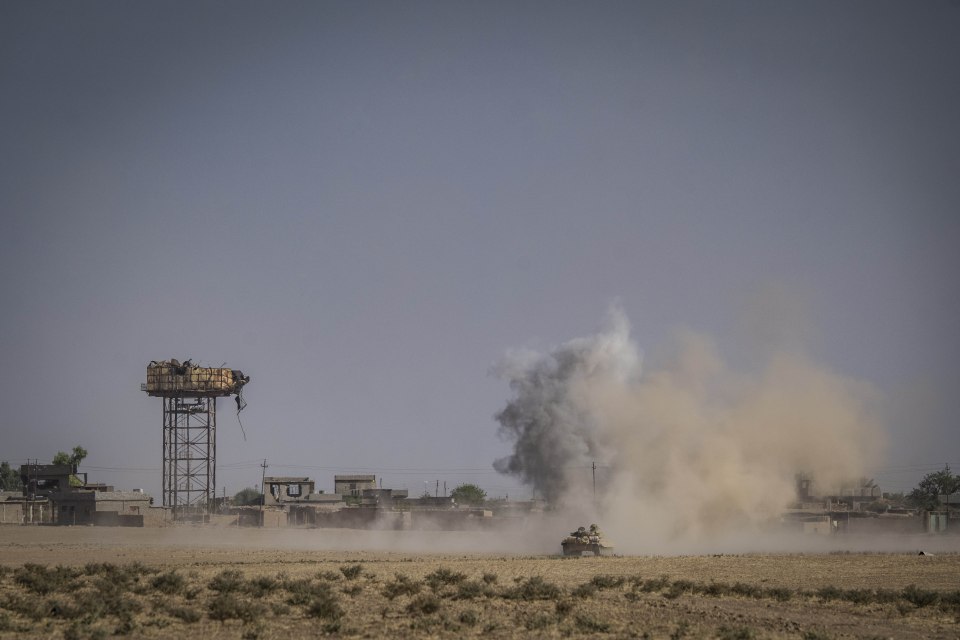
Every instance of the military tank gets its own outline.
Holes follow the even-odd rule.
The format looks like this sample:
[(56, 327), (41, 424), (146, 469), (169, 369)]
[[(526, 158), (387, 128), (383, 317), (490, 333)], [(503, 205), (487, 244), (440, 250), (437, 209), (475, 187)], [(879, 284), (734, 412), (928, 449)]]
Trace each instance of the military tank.
[(613, 554), (613, 547), (604, 538), (597, 524), (591, 524), (589, 528), (580, 527), (561, 541), (562, 552), (564, 556), (600, 556)]

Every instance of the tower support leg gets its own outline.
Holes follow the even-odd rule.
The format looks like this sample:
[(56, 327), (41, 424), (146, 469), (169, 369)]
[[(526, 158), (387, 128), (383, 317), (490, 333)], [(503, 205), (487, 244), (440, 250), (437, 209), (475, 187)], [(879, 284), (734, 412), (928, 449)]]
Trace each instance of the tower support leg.
[(174, 520), (190, 515), (206, 516), (213, 504), (216, 485), (215, 473), (216, 469), (216, 397), (183, 397), (163, 397), (163, 506), (172, 508)]

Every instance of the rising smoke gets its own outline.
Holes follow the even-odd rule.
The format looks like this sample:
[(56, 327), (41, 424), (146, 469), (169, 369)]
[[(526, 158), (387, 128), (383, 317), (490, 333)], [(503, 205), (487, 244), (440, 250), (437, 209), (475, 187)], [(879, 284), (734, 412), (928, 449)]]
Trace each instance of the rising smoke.
[[(513, 395), (505, 408), (496, 415), (501, 436), (513, 443), (513, 453), (493, 463), (498, 472), (517, 476), (556, 509), (589, 505), (611, 530), (647, 539), (702, 539), (760, 527), (776, 519), (795, 496), (796, 473), (811, 473), (822, 490), (860, 476), (880, 455), (882, 434), (874, 408), (878, 399), (869, 386), (819, 367), (797, 351), (772, 351), (758, 371), (736, 371), (725, 363), (710, 338), (690, 332), (679, 332), (667, 358), (641, 372), (641, 354), (631, 338), (629, 322), (621, 310), (612, 311), (608, 329), (594, 336), (572, 340), (545, 354), (522, 352), (508, 354), (495, 372), (508, 381)], [(591, 479), (591, 464), (600, 465), (602, 478), (595, 498)]]

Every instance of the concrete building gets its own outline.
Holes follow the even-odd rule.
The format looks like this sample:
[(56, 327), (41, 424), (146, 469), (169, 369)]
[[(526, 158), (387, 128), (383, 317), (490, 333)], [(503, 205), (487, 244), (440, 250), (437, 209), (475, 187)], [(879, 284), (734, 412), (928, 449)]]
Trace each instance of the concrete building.
[(315, 482), (307, 477), (264, 477), (265, 497), (263, 503), (267, 506), (301, 502), (314, 493)]
[(51, 501), (55, 514), (55, 523), (63, 525), (144, 526), (150, 520), (154, 520), (157, 516), (151, 509), (152, 498), (143, 492), (77, 490), (58, 493), (51, 496)]
[(365, 489), (377, 489), (376, 478), (374, 474), (355, 474), (351, 475), (334, 475), (334, 493), (339, 494), (345, 497), (361, 497)]
[(69, 491), (73, 485), (71, 485), (71, 478), (76, 478), (75, 485), (85, 484), (85, 474), (79, 474), (84, 476), (82, 481), (78, 476), (76, 467), (69, 465), (62, 465), (29, 463), (20, 467), (20, 476), (23, 487), (23, 496), (31, 498), (48, 497), (55, 493)]

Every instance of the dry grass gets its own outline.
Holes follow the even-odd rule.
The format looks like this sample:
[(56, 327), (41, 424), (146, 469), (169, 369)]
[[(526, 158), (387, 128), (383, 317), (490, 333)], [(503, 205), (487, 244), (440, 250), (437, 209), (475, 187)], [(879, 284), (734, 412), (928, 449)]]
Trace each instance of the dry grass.
[(741, 638), (956, 638), (960, 631), (960, 554), (941, 554), (931, 560), (904, 554), (759, 555), (564, 559), (551, 556), (432, 555), (252, 550), (196, 550), (183, 558), (172, 558), (169, 548), (140, 554), (140, 562), (84, 563), (88, 554), (73, 548), (52, 563), (16, 562), (17, 548), (0, 543), (0, 581), (0, 638), (179, 638), (184, 637), (285, 639), (327, 635), (337, 637), (560, 637)]

